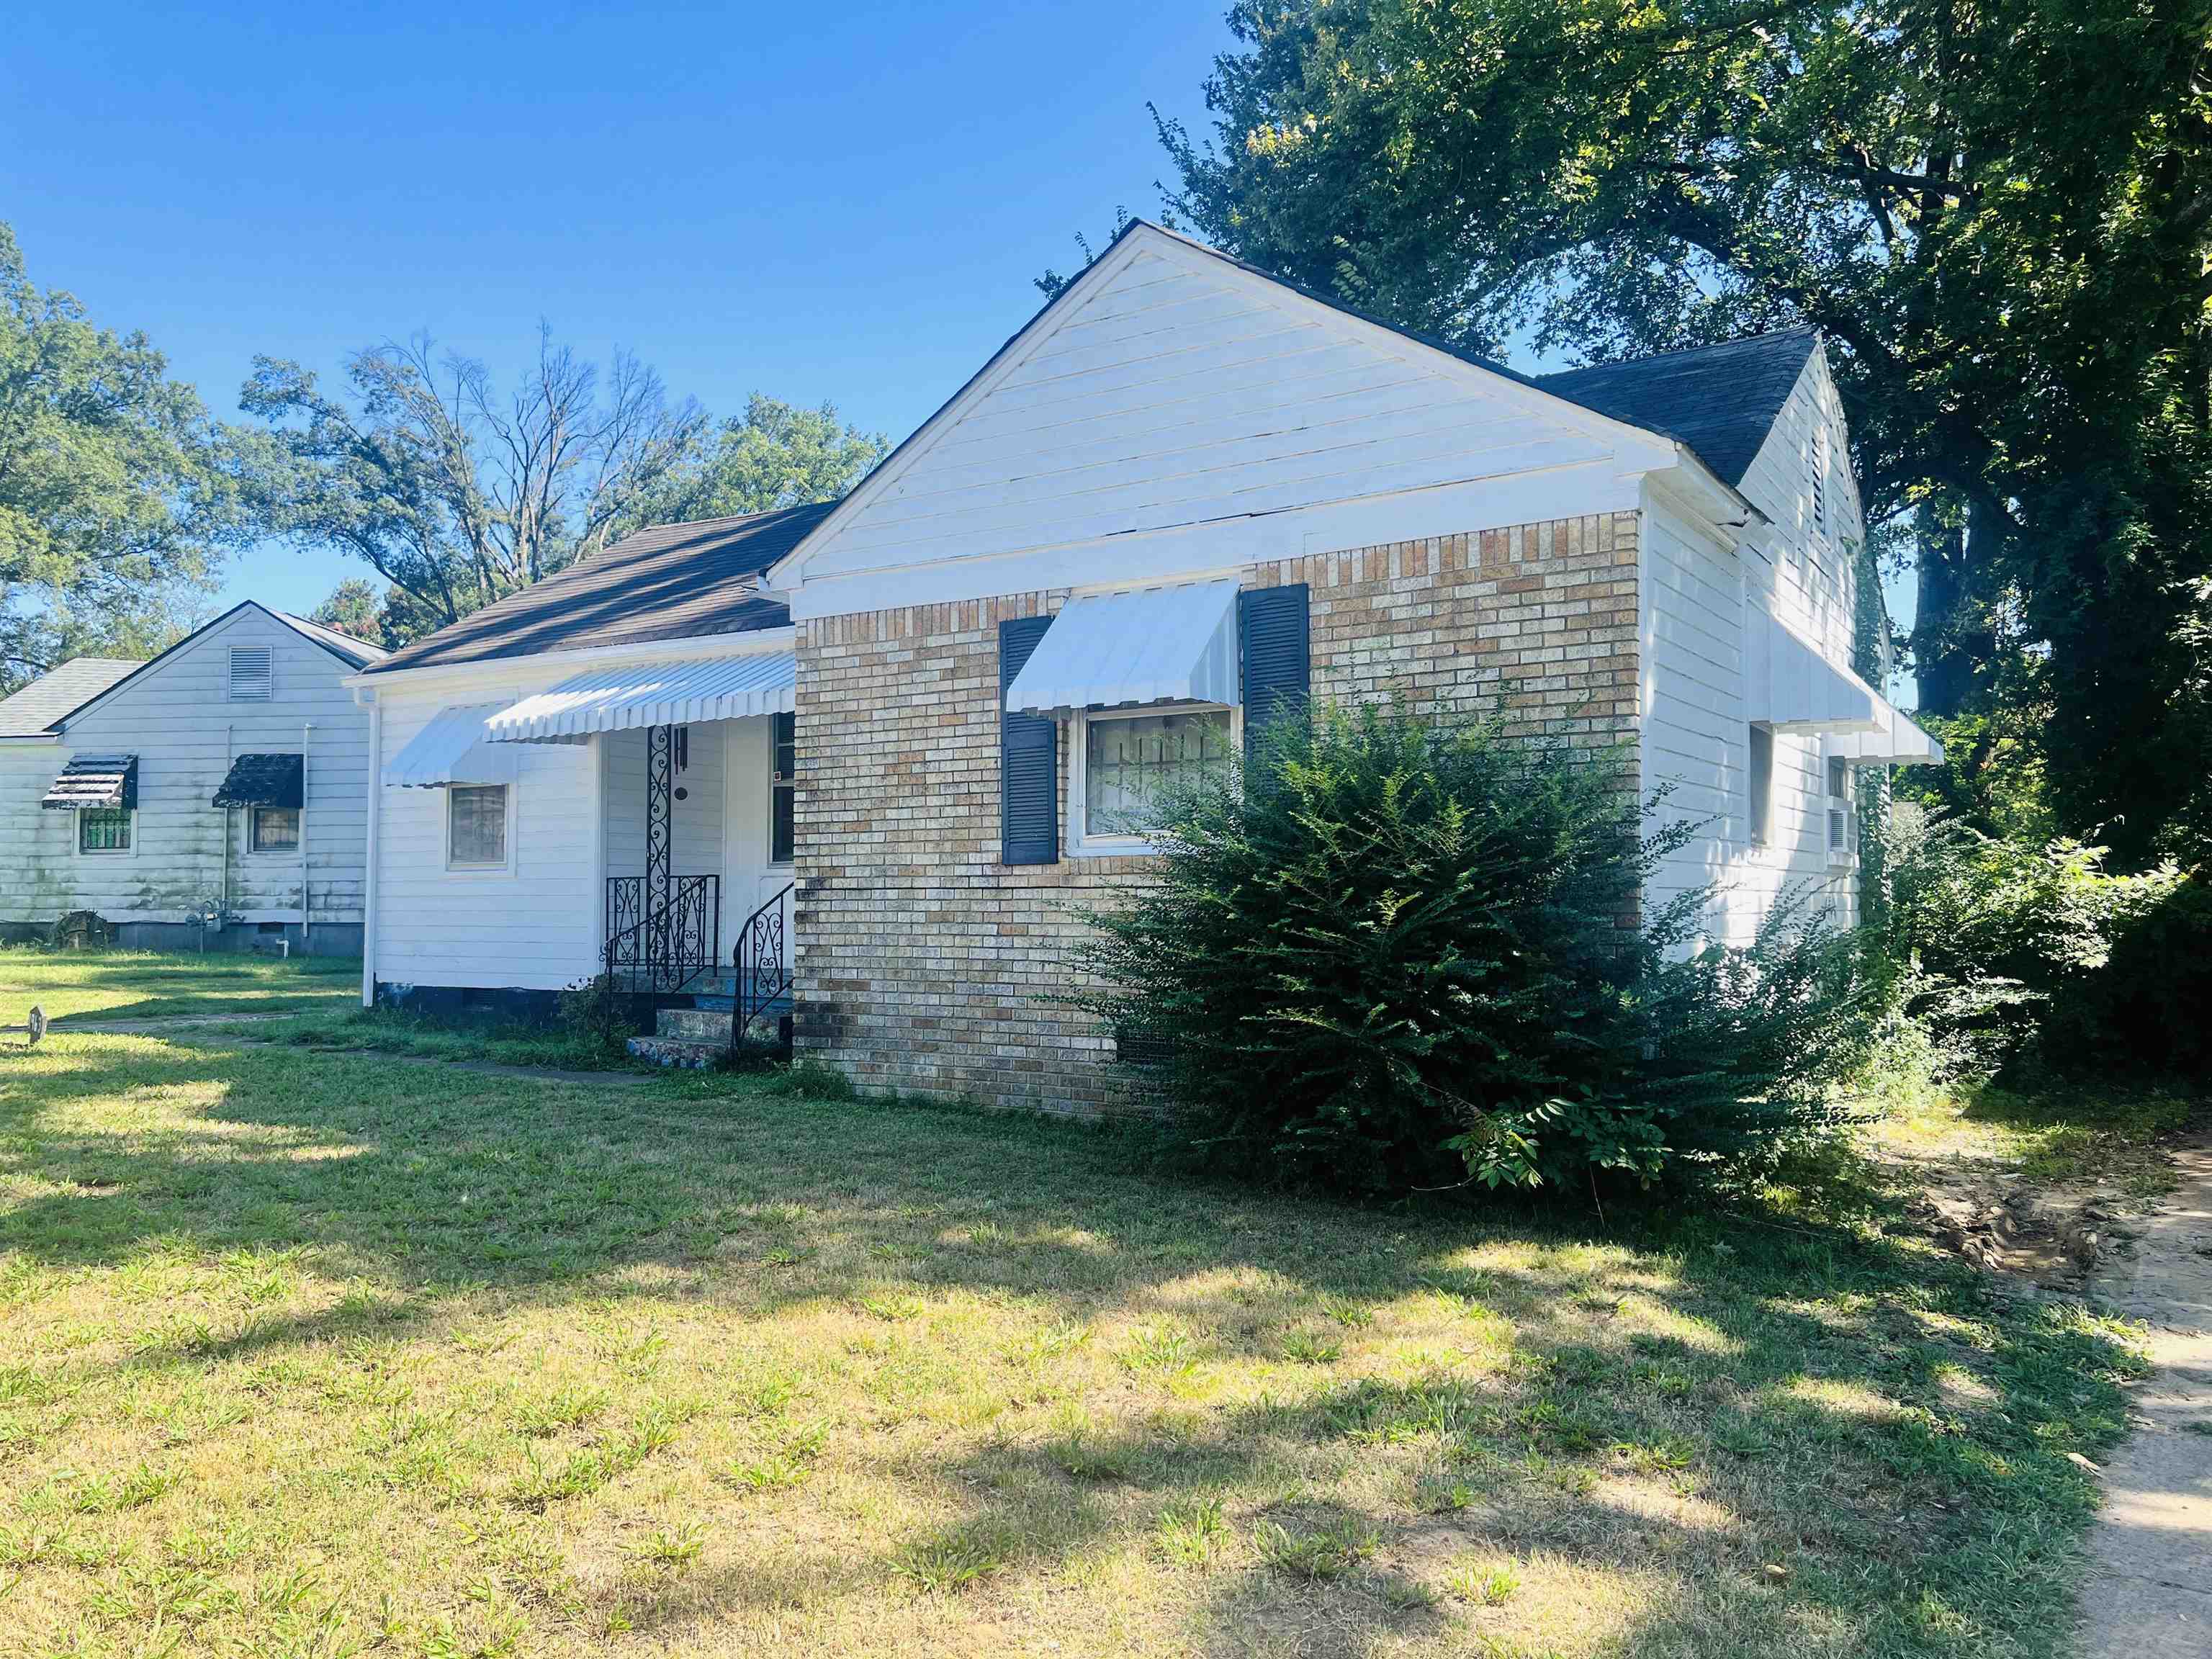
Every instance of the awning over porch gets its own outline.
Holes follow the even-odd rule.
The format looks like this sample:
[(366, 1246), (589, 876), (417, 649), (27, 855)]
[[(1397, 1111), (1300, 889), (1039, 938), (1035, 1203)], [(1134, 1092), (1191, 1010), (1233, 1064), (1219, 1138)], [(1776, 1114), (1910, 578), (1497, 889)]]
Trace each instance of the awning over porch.
[(596, 732), (664, 725), (681, 725), (793, 712), (795, 704), (795, 653), (781, 651), (735, 657), (669, 661), (589, 670), (496, 711), (487, 723), (488, 738), (495, 744), (573, 740)]
[(1832, 662), (1817, 646), (1784, 623), (1762, 611), (1747, 611), (1743, 666), (1746, 718), (1780, 732), (1825, 735), (1829, 755), (1859, 763), (1931, 763), (1942, 761), (1942, 746), (1851, 670)]
[(103, 809), (131, 809), (137, 805), (137, 756), (126, 754), (78, 756), (67, 763), (42, 799), (41, 807), (61, 810)]
[(299, 753), (241, 754), (233, 763), (210, 803), (216, 807), (301, 808), (303, 805), (303, 757)]
[(1218, 581), (1078, 598), (1058, 613), (1006, 693), (1005, 708), (1012, 714), (1048, 714), (1058, 711), (1174, 701), (1235, 704), (1239, 696), (1237, 583)]
[(501, 703), (441, 708), (384, 768), (383, 781), (388, 787), (443, 787), (454, 783), (507, 783), (514, 781), (519, 769), (516, 752), (494, 745), (486, 739), (485, 723), (506, 706)]

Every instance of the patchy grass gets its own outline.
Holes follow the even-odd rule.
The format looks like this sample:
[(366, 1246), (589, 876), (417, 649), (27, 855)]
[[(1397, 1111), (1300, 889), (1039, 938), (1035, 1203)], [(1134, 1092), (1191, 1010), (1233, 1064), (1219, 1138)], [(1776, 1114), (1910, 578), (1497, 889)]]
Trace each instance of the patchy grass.
[(1144, 1175), (1116, 1135), (1057, 1123), (812, 1098), (785, 1078), (665, 1078), (617, 1091), (233, 1042), (204, 1030), (190, 1042), (64, 1033), (0, 1062), (0, 1650), (33, 1654), (1135, 1653), (2034, 1656), (2061, 1650), (2095, 1486), (2066, 1454), (2095, 1455), (2122, 1432), (2123, 1334), (2074, 1306), (2011, 1304), (1905, 1233), (1878, 1195), (1788, 1192), (1735, 1218), (1702, 1206), (1591, 1221), (1526, 1212), (1369, 1212)]
[(362, 967), (358, 959), (310, 957), (281, 960), (259, 956), (124, 951), (73, 952), (19, 945), (0, 947), (0, 1023), (20, 1024), (31, 1004), (40, 1004), (50, 1018), (129, 1019), (344, 1008), (360, 1002)]
[(618, 1051), (604, 1048), (565, 1029), (505, 1021), (435, 1019), (391, 1008), (361, 1009), (356, 989), (356, 1006), (318, 1011), (262, 1024), (253, 1034), (263, 1040), (313, 1048), (328, 1048), (575, 1070), (657, 1070)]
[(2027, 1183), (2044, 1186), (2103, 1182), (2138, 1200), (2159, 1197), (2172, 1188), (2172, 1166), (2162, 1146), (2208, 1113), (2208, 1102), (2172, 1091), (2052, 1080), (2028, 1091), (1988, 1087), (1954, 1097), (1920, 1097), (1891, 1110), (1875, 1131), (1878, 1145), (1906, 1159), (1970, 1164), (2015, 1173)]

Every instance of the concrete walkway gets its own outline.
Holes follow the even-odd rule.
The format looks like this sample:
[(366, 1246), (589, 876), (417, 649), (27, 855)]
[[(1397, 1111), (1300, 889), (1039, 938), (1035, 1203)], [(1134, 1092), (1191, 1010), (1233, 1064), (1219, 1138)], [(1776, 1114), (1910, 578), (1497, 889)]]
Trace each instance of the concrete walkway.
[(2094, 1659), (2204, 1659), (2212, 1655), (2212, 1143), (2183, 1152), (2178, 1161), (2183, 1184), (2141, 1229), (2133, 1255), (2103, 1269), (2094, 1285), (2098, 1299), (2148, 1326), (2155, 1374), (2133, 1394), (2137, 1431), (2105, 1468), (2106, 1509), (2091, 1540), (2097, 1566), (2084, 1596), (2083, 1651)]

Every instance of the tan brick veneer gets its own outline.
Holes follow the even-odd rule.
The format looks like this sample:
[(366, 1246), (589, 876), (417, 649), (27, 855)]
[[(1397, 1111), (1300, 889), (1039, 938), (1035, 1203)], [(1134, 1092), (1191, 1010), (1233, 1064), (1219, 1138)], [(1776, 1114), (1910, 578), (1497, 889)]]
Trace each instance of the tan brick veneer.
[[(1064, 859), (1054, 866), (1007, 867), (1000, 863), (997, 627), (1003, 619), (1058, 610), (1067, 596), (1060, 591), (823, 618), (802, 624), (798, 648), (798, 1053), (844, 1069), (861, 1086), (973, 1096), (994, 1103), (1091, 1113), (1125, 1103), (1106, 1039), (1082, 1016), (1048, 1000), (1069, 981), (1068, 946), (1084, 931), (1075, 908), (1110, 900), (1146, 876), (1146, 859)], [(1315, 695), (1349, 699), (1393, 697), (1419, 709), (1486, 707), (1502, 693), (1519, 729), (1562, 731), (1595, 744), (1634, 738), (1638, 690), (1636, 514), (1625, 512), (1304, 557), (1250, 567), (1246, 585), (1310, 584)], [(1068, 732), (1062, 727), (1063, 797)]]

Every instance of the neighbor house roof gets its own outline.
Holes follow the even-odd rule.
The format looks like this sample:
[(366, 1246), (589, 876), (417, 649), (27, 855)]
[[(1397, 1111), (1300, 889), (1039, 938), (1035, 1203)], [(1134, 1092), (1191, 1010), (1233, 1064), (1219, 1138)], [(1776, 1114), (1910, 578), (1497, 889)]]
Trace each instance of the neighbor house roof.
[(1537, 387), (1623, 422), (1672, 437), (1685, 444), (1724, 483), (1739, 487), (1820, 340), (1812, 329), (1794, 329), (1535, 377)]
[(64, 716), (76, 714), (143, 672), (151, 672), (204, 635), (223, 626), (234, 617), (247, 610), (258, 611), (356, 670), (370, 665), (386, 655), (383, 649), (250, 599), (241, 601), (147, 661), (131, 663), (109, 683), (88, 692), (64, 713)]
[(752, 514), (652, 526), (383, 659), (367, 672), (379, 672), (779, 628), (790, 623), (787, 606), (760, 593), (753, 580), (793, 549), (836, 505), (823, 503)]
[(388, 655), (385, 649), (291, 613), (272, 611), (270, 614), (296, 631), (356, 667), (363, 667)]
[(53, 735), (53, 727), (64, 717), (141, 666), (138, 660), (99, 657), (82, 657), (62, 663), (37, 680), (0, 702), (0, 738), (31, 738)]

